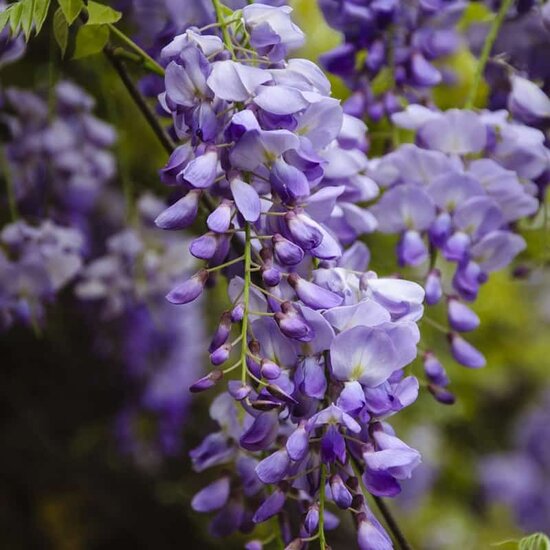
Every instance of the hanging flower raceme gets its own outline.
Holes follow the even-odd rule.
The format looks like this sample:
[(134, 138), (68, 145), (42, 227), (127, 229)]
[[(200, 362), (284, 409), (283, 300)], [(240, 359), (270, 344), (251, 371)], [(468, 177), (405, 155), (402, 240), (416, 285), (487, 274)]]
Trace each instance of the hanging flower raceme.
[(353, 93), (344, 106), (345, 111), (359, 118), (367, 117), (375, 121), (402, 109), (402, 99), (409, 103), (429, 98), (430, 89), (445, 81), (446, 73), (433, 63), (456, 51), (461, 42), (455, 28), (466, 4), (459, 0), (400, 2), (380, 2), (368, 0), (361, 3), (350, 0), (319, 0), (319, 4), (327, 22), (330, 26), (343, 34), (343, 43), (321, 57), (322, 64), (330, 72), (342, 78)]
[(0, 120), (7, 130), (5, 153), (16, 203), (21, 214), (42, 217), (46, 214), (45, 206), (49, 205), (48, 215), (60, 222), (83, 226), (87, 223), (86, 216), (97, 202), (100, 192), (115, 174), (115, 161), (110, 149), (117, 138), (113, 127), (92, 115), (94, 100), (72, 82), (62, 81), (55, 87), (53, 98), (54, 112), (49, 114), (48, 102), (32, 92), (9, 88), (3, 92)]
[[(231, 307), (222, 314), (208, 349), (213, 370), (191, 386), (191, 391), (205, 391), (229, 377), (227, 391), (216, 399), (210, 413), (221, 427), (190, 454), (197, 471), (224, 464), (222, 476), (195, 496), (192, 507), (201, 512), (217, 512), (211, 530), (218, 535), (250, 531), (253, 525), (278, 515), (285, 544), (301, 547), (303, 539), (322, 535), (336, 523), (324, 506), (329, 499), (355, 515), (360, 548), (367, 548), (375, 536), (383, 548), (391, 548), (391, 541), (366, 504), (359, 486), (364, 483), (373, 494), (390, 496), (399, 493), (399, 481), (410, 476), (421, 457), (397, 438), (385, 419), (415, 401), (418, 390), (416, 378), (404, 375), (404, 368), (415, 359), (419, 334), (416, 322), (422, 317), (424, 290), (413, 282), (380, 278), (368, 271), (369, 251), (357, 238), (376, 229), (376, 219), (362, 204), (378, 195), (378, 185), (367, 175), (365, 124), (344, 114), (337, 100), (331, 98), (328, 80), (314, 63), (303, 59), (284, 60), (289, 51), (303, 43), (303, 34), (290, 20), (290, 8), (253, 4), (230, 17), (230, 22), (219, 21), (225, 39), (190, 28), (165, 47), (162, 54), (166, 67), (165, 90), (159, 98), (163, 107), (172, 117), (174, 131), (181, 142), (161, 172), (162, 181), (175, 189), (175, 200), (155, 221), (166, 230), (204, 225), (203, 233), (190, 244), (189, 252), (206, 264), (192, 276), (176, 285), (166, 297), (174, 304), (194, 302), (221, 272), (227, 276)], [(292, 532), (283, 512), (295, 500), (304, 516), (299, 532)], [(206, 219), (201, 216), (200, 203), (210, 209)]]
[[(446, 300), (451, 352), (456, 361), (470, 368), (479, 368), (485, 364), (484, 357), (459, 334), (478, 328), (479, 319), (466, 303), (475, 300), (481, 286), (492, 272), (505, 268), (525, 247), (525, 241), (515, 230), (517, 222), (535, 213), (539, 205), (535, 180), (549, 168), (549, 157), (541, 131), (508, 120), (506, 111), (477, 113), (466, 110), (436, 111), (414, 105), (393, 116), (394, 124), (416, 132), (416, 145), (406, 144), (383, 157), (372, 161), (369, 174), (386, 192), (371, 210), (378, 221), (378, 231), (400, 235), (397, 247), (398, 262), (403, 266), (429, 266), (425, 278), (426, 301), (430, 306)], [(447, 402), (453, 399), (444, 388), (448, 382), (441, 364), (429, 353), (425, 365), (430, 388), (441, 401)], [(455, 271), (450, 280), (441, 274)]]
[[(191, 271), (194, 263), (187, 254), (188, 242), (180, 235), (159, 232), (153, 225), (153, 220), (163, 208), (161, 201), (148, 194), (141, 197), (137, 203), (139, 227), (123, 228), (106, 241), (107, 253), (86, 264), (75, 288), (76, 297), (87, 306), (94, 324), (100, 318), (105, 329), (96, 331), (96, 346), (103, 355), (123, 364), (128, 385), (133, 388), (133, 397), (127, 401), (117, 417), (115, 425), (115, 436), (122, 452), (131, 456), (144, 468), (155, 468), (165, 456), (176, 456), (182, 448), (181, 433), (190, 402), (188, 387), (200, 373), (205, 339), (201, 300), (178, 309), (162, 298), (176, 281)], [(148, 431), (143, 429), (143, 424), (150, 424)]]

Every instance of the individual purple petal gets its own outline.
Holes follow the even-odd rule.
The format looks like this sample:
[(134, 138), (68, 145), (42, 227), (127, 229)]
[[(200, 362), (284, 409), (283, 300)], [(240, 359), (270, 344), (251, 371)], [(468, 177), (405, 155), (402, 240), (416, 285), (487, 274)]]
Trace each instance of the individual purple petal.
[(212, 71), (207, 80), (207, 84), (217, 97), (229, 101), (243, 102), (250, 98), (257, 88), (261, 85), (271, 80), (271, 76), (269, 72), (265, 70), (249, 66), (229, 60), (215, 62), (212, 66)]
[(344, 510), (348, 509), (351, 505), (352, 501), (352, 496), (349, 490), (345, 485), (340, 475), (336, 474), (330, 477), (330, 486), (333, 500), (339, 508)]
[(338, 461), (345, 464), (346, 458), (346, 444), (344, 439), (337, 426), (331, 424), (328, 427), (321, 440), (321, 458), (323, 462), (330, 463)]
[(340, 393), (337, 402), (337, 406), (347, 413), (352, 414), (358, 413), (366, 404), (364, 391), (360, 383), (356, 381), (352, 381), (350, 382), (345, 382), (344, 387)]
[(220, 509), (225, 505), (229, 497), (230, 483), (229, 478), (225, 476), (212, 483), (197, 493), (193, 498), (191, 502), (191, 507), (197, 512), (203, 512), (205, 513)]
[(289, 457), (286, 449), (282, 449), (273, 453), (258, 464), (256, 468), (256, 472), (260, 480), (265, 484), (279, 483), (287, 474), (290, 463)]
[(223, 233), (229, 230), (231, 224), (232, 206), (232, 202), (224, 199), (213, 212), (210, 213), (207, 219), (207, 225), (210, 230), (219, 233)]
[(301, 423), (289, 437), (286, 443), (286, 449), (290, 458), (294, 461), (300, 461), (304, 459), (309, 449), (309, 436), (304, 423)]
[(535, 124), (542, 120), (550, 118), (550, 99), (545, 92), (538, 87), (533, 81), (514, 75), (511, 78), (512, 91), (508, 97), (508, 105), (509, 109), (515, 117), (528, 124)]
[(218, 366), (222, 364), (227, 361), (230, 355), (232, 347), (230, 344), (225, 344), (214, 350), (210, 355), (210, 360), (213, 365)]
[(223, 372), (218, 370), (214, 370), (207, 375), (201, 378), (195, 382), (188, 388), (191, 393), (196, 393), (204, 391), (211, 388), (219, 382), (223, 377)]
[(322, 239), (320, 244), (310, 250), (311, 255), (318, 259), (327, 260), (338, 260), (342, 254), (342, 249), (337, 239), (320, 224), (318, 227), (322, 235)]
[(211, 150), (189, 162), (183, 171), (182, 176), (184, 180), (194, 187), (202, 189), (210, 187), (216, 178), (218, 166), (218, 156), (216, 150)]
[(302, 278), (297, 273), (291, 273), (287, 279), (288, 283), (295, 291), (299, 299), (305, 304), (313, 309), (329, 309), (337, 306), (341, 304), (343, 300), (341, 296)]
[(288, 51), (302, 46), (305, 40), (305, 35), (291, 20), (290, 15), (292, 8), (288, 6), (277, 7), (258, 3), (248, 5), (243, 8), (243, 15), (246, 27), (250, 35), (251, 45), (267, 56), (273, 61), (279, 61), (284, 58)]
[(208, 233), (193, 240), (190, 245), (189, 249), (191, 254), (197, 258), (207, 260), (211, 259), (214, 255), (216, 251), (218, 244), (218, 240), (215, 234), (211, 233)]
[(374, 387), (384, 382), (396, 369), (396, 352), (390, 337), (383, 331), (362, 326), (358, 326), (343, 332), (336, 336), (330, 348), (331, 365), (334, 376), (338, 379), (344, 381), (357, 380), (368, 387)]
[(323, 233), (319, 225), (310, 218), (306, 213), (290, 211), (285, 215), (285, 219), (289, 231), (296, 243), (305, 250), (310, 250), (320, 245), (323, 238)]
[(295, 381), (302, 393), (307, 396), (312, 398), (321, 399), (324, 397), (327, 386), (326, 378), (323, 366), (319, 364), (318, 360), (313, 357), (306, 357), (296, 370)]
[(241, 436), (239, 442), (240, 446), (249, 451), (256, 451), (265, 450), (274, 441), (277, 434), (278, 426), (278, 420), (276, 414), (269, 412), (258, 414), (252, 424)]
[(430, 352), (427, 352), (424, 357), (424, 371), (427, 377), (430, 382), (439, 386), (444, 387), (448, 385), (449, 379), (443, 366), (434, 354)]
[(452, 216), (447, 212), (441, 212), (429, 228), (429, 235), (431, 243), (435, 246), (439, 248), (443, 247), (453, 231), (452, 224)]
[(508, 265), (518, 253), (525, 249), (526, 245), (525, 241), (521, 236), (505, 231), (498, 230), (490, 233), (485, 236), (478, 242), (471, 247), (470, 251), (471, 255), (477, 262), (481, 269), (487, 272), (497, 271)]
[(188, 227), (195, 221), (198, 211), (198, 206), (201, 194), (200, 191), (191, 190), (187, 194), (161, 213), (155, 220), (155, 224), (162, 229), (183, 229)]
[(266, 498), (266, 499), (260, 506), (255, 513), (253, 517), (254, 523), (262, 523), (280, 512), (284, 505), (285, 501), (285, 495), (279, 488)]
[(256, 190), (249, 184), (238, 178), (234, 178), (230, 183), (231, 190), (236, 207), (243, 216), (246, 221), (251, 222), (256, 222), (260, 216), (261, 210), (261, 205), (259, 196)]
[(455, 298), (450, 298), (447, 307), (448, 321), (451, 328), (459, 332), (465, 332), (474, 330), (479, 326), (480, 320), (476, 313), (474, 312), (467, 306)]
[(486, 274), (482, 271), (480, 266), (475, 261), (469, 261), (458, 265), (454, 275), (452, 283), (454, 288), (464, 300), (474, 300), (478, 293), (480, 285), (487, 280)]
[(480, 182), (474, 177), (470, 175), (453, 171), (449, 171), (439, 175), (433, 179), (427, 188), (427, 192), (438, 207), (452, 213), (460, 203), (461, 204), (468, 199), (475, 196), (484, 196), (485, 192)]
[(242, 525), (244, 514), (244, 509), (242, 503), (234, 499), (230, 499), (228, 503), (215, 517), (211, 522), (210, 529), (212, 535), (219, 537), (227, 537), (237, 530)]
[(284, 265), (297, 265), (304, 259), (304, 251), (297, 245), (277, 233), (273, 235), (272, 240), (275, 256), (278, 262)]
[(249, 396), (252, 390), (252, 388), (248, 385), (243, 383), (239, 380), (229, 380), (228, 383), (228, 391), (235, 400), (241, 401)]
[(450, 335), (451, 351), (454, 359), (459, 363), (470, 368), (481, 368), (485, 366), (486, 362), (485, 357), (473, 346), (457, 334)]
[(421, 286), (414, 282), (401, 279), (385, 278), (370, 278), (366, 280), (367, 287), (372, 294), (372, 298), (388, 310), (394, 320), (399, 319), (405, 319), (418, 320), (422, 315), (423, 310), (422, 305), (424, 298), (424, 290)]
[(297, 200), (302, 199), (308, 196), (310, 192), (310, 188), (309, 183), (304, 173), (285, 161), (279, 157), (273, 164), (270, 174), (270, 181), (274, 190), (284, 203), (290, 204), (294, 204)]
[(424, 146), (430, 149), (450, 154), (462, 155), (481, 152), (487, 143), (487, 131), (479, 116), (472, 111), (454, 109), (450, 109), (437, 118), (428, 121), (419, 129), (418, 138)]
[(359, 550), (393, 550), (393, 545), (391, 540), (380, 523), (376, 519), (369, 510), (369, 515), (363, 515), (359, 518), (359, 522), (357, 530), (357, 538)]
[(386, 308), (372, 300), (366, 300), (354, 305), (335, 307), (322, 313), (329, 323), (340, 332), (356, 326), (366, 326), (371, 327), (376, 326), (391, 320), (390, 314)]
[(437, 269), (432, 269), (429, 273), (425, 283), (425, 287), (426, 303), (429, 305), (434, 305), (438, 303), (441, 299), (443, 292), (441, 281), (441, 272)]
[(401, 492), (401, 488), (400, 484), (392, 475), (385, 471), (376, 471), (370, 470), (367, 466), (363, 475), (363, 480), (368, 491), (372, 494), (379, 497), (395, 497)]
[(374, 438), (379, 450), (372, 452), (367, 452), (363, 454), (366, 466), (371, 470), (376, 471), (385, 471), (397, 479), (403, 480), (411, 477), (413, 469), (421, 462), (420, 453), (408, 446), (398, 438), (382, 431), (375, 431)]
[(415, 85), (421, 87), (432, 87), (440, 83), (442, 79), (441, 73), (429, 62), (426, 59), (421, 53), (414, 53), (411, 58), (411, 75)]
[(254, 98), (254, 103), (267, 112), (277, 115), (283, 115), (292, 114), (302, 110), (308, 107), (309, 103), (298, 89), (285, 86), (261, 86), (257, 92), (257, 94)]
[(199, 297), (202, 293), (206, 282), (208, 278), (208, 271), (202, 269), (189, 279), (174, 288), (167, 294), (166, 299), (173, 304), (185, 304), (193, 301)]
[(273, 380), (278, 378), (281, 374), (281, 370), (279, 366), (272, 361), (264, 359), (262, 359), (261, 364), (261, 368), (260, 370), (262, 377), (268, 380)]
[(456, 399), (455, 395), (451, 392), (445, 388), (432, 384), (428, 384), (428, 389), (429, 391), (439, 403), (446, 405), (451, 405), (455, 403)]
[(404, 231), (410, 229), (421, 231), (428, 229), (436, 214), (435, 206), (431, 198), (423, 188), (412, 184), (405, 184), (393, 188), (386, 192), (372, 210), (378, 221), (378, 229), (384, 233), (391, 233)]
[(470, 236), (463, 232), (457, 231), (446, 240), (442, 253), (445, 259), (449, 261), (460, 262), (467, 258), (471, 241)]
[(231, 151), (230, 156), (230, 160), (234, 167), (240, 169), (250, 171), (254, 170), (262, 164), (270, 164), (281, 155), (287, 151), (299, 148), (300, 144), (299, 138), (294, 133), (284, 129), (267, 131), (259, 130), (247, 131), (238, 141)]
[(316, 533), (318, 528), (319, 520), (319, 508), (318, 504), (314, 503), (308, 509), (304, 522), (304, 527), (308, 534), (312, 535)]
[(300, 313), (294, 308), (290, 302), (286, 302), (281, 305), (281, 311), (276, 313), (275, 314), (274, 318), (282, 333), (286, 336), (304, 342), (308, 342), (314, 339), (316, 333), (308, 324)]
[(200, 445), (189, 452), (193, 465), (193, 469), (197, 472), (201, 472), (213, 466), (225, 463), (232, 459), (234, 455), (234, 447), (228, 444), (227, 436), (224, 433), (219, 432), (209, 434), (201, 443)]
[(399, 263), (402, 266), (410, 265), (415, 266), (424, 262), (428, 257), (428, 250), (423, 238), (417, 231), (409, 230), (402, 235), (397, 247), (397, 252)]

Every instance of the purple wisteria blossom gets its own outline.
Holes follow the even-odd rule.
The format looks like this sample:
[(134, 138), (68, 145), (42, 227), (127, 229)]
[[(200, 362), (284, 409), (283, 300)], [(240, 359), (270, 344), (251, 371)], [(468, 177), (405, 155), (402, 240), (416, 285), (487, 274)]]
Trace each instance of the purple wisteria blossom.
[[(370, 548), (374, 539), (391, 549), (391, 540), (367, 506), (356, 475), (361, 475), (373, 494), (398, 494), (400, 481), (409, 477), (421, 456), (396, 436), (386, 419), (416, 401), (419, 383), (403, 371), (416, 358), (424, 296), (423, 287), (410, 281), (380, 278), (368, 271), (369, 250), (356, 239), (377, 229), (377, 219), (364, 205), (378, 195), (379, 187), (369, 175), (364, 124), (344, 113), (319, 67), (303, 58), (284, 61), (289, 51), (303, 44), (303, 34), (290, 19), (291, 8), (254, 4), (234, 13), (224, 38), (189, 28), (162, 49), (162, 63), (166, 65), (165, 89), (158, 98), (162, 107), (172, 118), (173, 132), (180, 142), (160, 175), (163, 182), (176, 190), (172, 204), (155, 219), (158, 226), (171, 231), (202, 223), (198, 203), (209, 204), (203, 232), (189, 244), (189, 253), (205, 263), (190, 276), (178, 282), (167, 295), (168, 302), (191, 305), (214, 283), (220, 272), (228, 278), (229, 309), (222, 313), (208, 349), (213, 369), (190, 386), (193, 392), (208, 390), (228, 378), (227, 390), (212, 403), (211, 416), (221, 427), (190, 453), (196, 472), (221, 465), (220, 476), (196, 495), (192, 505), (198, 512), (215, 512), (210, 531), (222, 537), (236, 531), (249, 532), (255, 525), (277, 516), (285, 544), (298, 548), (320, 528), (319, 515), (327, 499), (355, 514), (360, 548)], [(304, 517), (297, 532), (285, 519), (289, 502), (297, 503)], [(335, 524), (326, 510), (323, 517), (327, 529)]]
[[(416, 104), (392, 116), (395, 125), (415, 132), (415, 144), (405, 144), (388, 154), (370, 162), (368, 175), (386, 190), (371, 210), (378, 222), (379, 232), (398, 234), (397, 256), (400, 266), (427, 266), (425, 278), (426, 302), (432, 306), (445, 299), (447, 308), (450, 349), (455, 360), (469, 368), (479, 368), (485, 365), (484, 356), (459, 334), (477, 329), (480, 321), (476, 314), (465, 302), (473, 302), (491, 273), (506, 268), (525, 247), (525, 241), (516, 231), (517, 222), (536, 213), (539, 207), (536, 180), (548, 170), (550, 158), (542, 132), (509, 119), (507, 111), (481, 112), (453, 109), (442, 113)], [(429, 353), (425, 365), (430, 390), (441, 402), (451, 402), (455, 399), (445, 388), (448, 383), (442, 365)], [(452, 279), (441, 274), (453, 272)]]
[(48, 202), (45, 197), (54, 205), (46, 214), (58, 222), (81, 226), (85, 231), (86, 217), (96, 204), (101, 192), (115, 174), (115, 161), (110, 149), (117, 138), (113, 127), (92, 115), (94, 100), (81, 89), (69, 81), (59, 82), (54, 91), (54, 113), (50, 116), (48, 102), (32, 92), (10, 88), (3, 91), (0, 119), (8, 131), (8, 140), (5, 147), (5, 155), (18, 208), (21, 214), (44, 218)]
[(405, 3), (401, 2), (382, 2), (369, 0), (359, 3), (352, 0), (319, 0), (319, 4), (327, 22), (330, 26), (343, 34), (343, 43), (332, 50), (322, 55), (321, 62), (328, 71), (342, 78), (353, 94), (344, 104), (345, 111), (359, 118), (367, 116), (375, 121), (401, 110), (403, 101), (415, 103), (428, 98), (431, 87), (450, 79), (449, 73), (433, 63), (458, 50), (460, 39), (454, 27), (460, 18), (466, 3), (459, 0), (422, 1)]

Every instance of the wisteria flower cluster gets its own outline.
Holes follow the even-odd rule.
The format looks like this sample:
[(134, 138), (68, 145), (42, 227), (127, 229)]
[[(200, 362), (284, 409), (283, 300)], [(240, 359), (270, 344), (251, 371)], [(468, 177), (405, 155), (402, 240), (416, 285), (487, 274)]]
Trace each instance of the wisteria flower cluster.
[[(481, 285), (487, 281), (489, 274), (506, 266), (525, 248), (525, 240), (515, 232), (514, 223), (538, 211), (538, 190), (536, 182), (548, 169), (550, 158), (540, 131), (509, 120), (507, 111), (477, 113), (465, 110), (436, 111), (412, 104), (404, 111), (393, 116), (395, 125), (415, 132), (416, 144), (406, 144), (381, 158), (371, 161), (369, 175), (386, 190), (372, 210), (378, 221), (378, 231), (398, 234), (397, 256), (400, 266), (430, 265), (425, 281), (427, 305), (434, 305), (446, 298), (451, 350), (456, 361), (470, 368), (478, 368), (486, 365), (483, 355), (461, 337), (460, 333), (472, 331), (479, 326), (479, 317), (465, 304), (475, 300)], [(427, 377), (432, 384), (431, 388), (442, 401), (452, 399), (448, 392), (440, 390), (449, 383), (441, 365), (432, 354), (427, 354), (425, 364)], [(435, 267), (438, 257), (445, 261), (445, 271), (449, 265), (454, 265), (451, 281), (442, 280), (441, 270)]]
[[(284, 1), (156, 0), (115, 3), (125, 14), (91, 0), (69, 7), (59, 0), (53, 38), (80, 57), (88, 47), (103, 53), (169, 157), (158, 173), (168, 197), (165, 201), (125, 180), (125, 196), (110, 184), (116, 178), (115, 129), (93, 115), (94, 100), (73, 83), (63, 80), (51, 88), (48, 98), (10, 87), (0, 92), (1, 168), (6, 185), (5, 210), (12, 218), (0, 231), (0, 329), (5, 332), (17, 323), (39, 329), (54, 298), (73, 284), (72, 304), (89, 326), (94, 355), (123, 366), (128, 394), (113, 425), (120, 451), (150, 472), (182, 452), (182, 437), (192, 393), (217, 392), (208, 409), (214, 428), (189, 453), (194, 472), (210, 471), (210, 481), (190, 499), (194, 511), (213, 515), (209, 528), (216, 537), (244, 533), (246, 550), (259, 550), (274, 541), (285, 550), (304, 550), (314, 541), (327, 550), (327, 532), (338, 527), (345, 513), (356, 528), (353, 535), (360, 550), (410, 548), (382, 499), (396, 497), (422, 460), (420, 452), (398, 437), (390, 419), (414, 403), (422, 385), (445, 405), (455, 401), (443, 363), (424, 343), (425, 329), (443, 331), (455, 362), (474, 370), (485, 366), (485, 356), (464, 337), (481, 323), (472, 306), (491, 274), (509, 266), (527, 246), (520, 229), (541, 210), (550, 176), (548, 81), (532, 58), (515, 68), (513, 59), (493, 59), (504, 76), (491, 77), (491, 56), (504, 21), (549, 11), (530, 2), (498, 2), (483, 40), (464, 107), (441, 111), (434, 103), (432, 88), (452, 80), (444, 59), (465, 46), (457, 26), (470, 3), (460, 0), (318, 0), (328, 25), (343, 34), (343, 44), (321, 56), (322, 67), (342, 79), (351, 94), (343, 104), (332, 96), (330, 81), (317, 63), (292, 55), (307, 39)], [(491, 462), (484, 472), (494, 493), (509, 467), (525, 467), (528, 488), (515, 488), (508, 497), (523, 518), (535, 492), (540, 510), (549, 508), (535, 488), (548, 466), (537, 438), (523, 433), (521, 457)], [(0, 33), (0, 67), (24, 54), (24, 40), (40, 30), (34, 2), (12, 2), (0, 20), (18, 31)], [(376, 232), (394, 236), (398, 274), (373, 271), (369, 246)], [(365, 120), (390, 137), (379, 158), (367, 158), (369, 142)], [(138, 46), (116, 26), (124, 14), (130, 16)], [(484, 74), (490, 87), (486, 109), (475, 108)], [(148, 74), (136, 84), (126, 65), (131, 63)], [(421, 361), (426, 383), (421, 385), (412, 372)], [(272, 535), (262, 539), (257, 525), (268, 522)], [(446, 325), (429, 316), (445, 312)], [(92, 29), (97, 41), (100, 46), (85, 41)], [(543, 431), (544, 416), (531, 431)], [(209, 318), (213, 325), (210, 337), (205, 334)]]
[[(237, 475), (224, 477), (195, 496), (194, 507), (203, 512), (219, 510), (211, 529), (221, 536), (283, 514), (285, 504), (298, 499), (304, 518), (299, 533), (285, 532), (286, 544), (313, 536), (323, 537), (325, 495), (342, 508), (355, 510), (360, 547), (371, 548), (373, 538), (389, 549), (391, 541), (370, 511), (358, 487), (361, 482), (375, 495), (393, 496), (399, 492), (399, 480), (407, 478), (420, 460), (419, 454), (397, 438), (385, 419), (414, 401), (419, 388), (415, 378), (403, 376), (403, 369), (415, 358), (424, 290), (414, 282), (379, 278), (367, 271), (368, 250), (359, 242), (344, 251), (343, 247), (377, 226), (371, 213), (356, 204), (375, 197), (379, 189), (365, 174), (364, 124), (344, 116), (339, 103), (330, 97), (328, 81), (313, 63), (300, 59), (285, 61), (287, 51), (303, 44), (303, 33), (291, 22), (289, 9), (256, 4), (243, 8), (241, 21), (221, 39), (190, 29), (167, 45), (161, 55), (170, 61), (166, 68), (166, 91), (160, 98), (165, 109), (172, 114), (175, 133), (184, 143), (178, 147), (161, 173), (164, 183), (178, 187), (183, 196), (157, 217), (156, 224), (163, 229), (184, 229), (196, 221), (201, 200), (214, 204), (206, 220), (208, 231), (191, 243), (189, 251), (208, 265), (168, 293), (168, 301), (180, 304), (194, 301), (221, 268), (228, 274), (231, 308), (223, 314), (210, 346), (210, 361), (217, 368), (190, 387), (193, 392), (210, 388), (231, 372), (240, 369), (240, 378), (228, 381), (228, 393), (218, 397), (211, 411), (222, 431), (208, 436), (192, 454), (196, 470), (236, 460)], [(237, 361), (231, 365), (232, 351), (240, 348)]]
[(361, 118), (368, 117), (375, 121), (401, 110), (403, 101), (415, 103), (429, 99), (429, 90), (449, 78), (447, 73), (433, 63), (456, 51), (460, 44), (460, 39), (455, 27), (463, 12), (465, 3), (460, 0), (447, 0), (404, 2), (384, 2), (376, 1), (356, 2), (352, 0), (319, 0), (319, 4), (328, 24), (343, 34), (344, 42), (331, 51), (322, 55), (321, 62), (328, 71), (342, 78), (353, 94), (344, 104), (345, 112)]
[(68, 81), (61, 81), (53, 91), (55, 110), (51, 114), (48, 102), (32, 92), (9, 88), (3, 92), (0, 120), (7, 130), (8, 138), (5, 148), (5, 154), (16, 203), (21, 214), (40, 218), (49, 217), (61, 223), (84, 224), (87, 215), (96, 203), (101, 191), (115, 174), (116, 167), (114, 157), (110, 150), (116, 137), (113, 127), (92, 115), (94, 100), (80, 88)]

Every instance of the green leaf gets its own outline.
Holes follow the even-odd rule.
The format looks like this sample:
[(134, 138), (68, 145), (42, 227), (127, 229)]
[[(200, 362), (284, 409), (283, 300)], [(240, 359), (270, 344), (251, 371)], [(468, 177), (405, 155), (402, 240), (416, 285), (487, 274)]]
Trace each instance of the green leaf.
[(15, 35), (18, 33), (21, 21), (22, 14), (23, 10), (23, 4), (20, 2), (11, 5), (9, 9), (10, 15), (10, 26), (12, 34)]
[(68, 25), (73, 25), (72, 24), (79, 15), (84, 7), (83, 0), (58, 0), (59, 5), (64, 15)]
[(76, 59), (99, 53), (104, 48), (108, 41), (109, 37), (109, 28), (105, 25), (86, 25), (79, 28), (76, 38), (76, 44), (73, 58)]
[(519, 540), (518, 545), (518, 550), (550, 550), (550, 539), (545, 535), (541, 533), (535, 533)]
[(38, 34), (42, 28), (48, 13), (49, 8), (51, 0), (35, 0), (35, 3), (33, 16), (35, 27), (35, 33)]
[(62, 56), (63, 58), (66, 51), (68, 40), (69, 32), (69, 28), (65, 16), (60, 8), (58, 8), (55, 13), (53, 19), (53, 29), (54, 37), (61, 50)]
[(31, 32), (33, 24), (33, 20), (35, 5), (35, 0), (24, 0), (21, 2), (22, 6), (21, 24), (26, 42), (29, 39)]
[(88, 13), (88, 18), (87, 25), (94, 25), (115, 23), (121, 19), (122, 13), (108, 6), (90, 0), (87, 5)]

